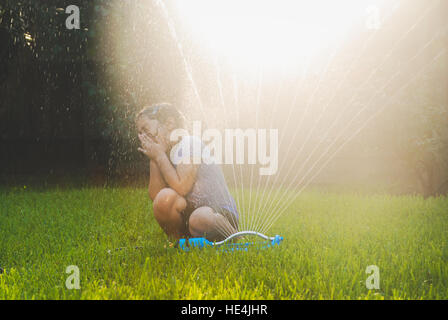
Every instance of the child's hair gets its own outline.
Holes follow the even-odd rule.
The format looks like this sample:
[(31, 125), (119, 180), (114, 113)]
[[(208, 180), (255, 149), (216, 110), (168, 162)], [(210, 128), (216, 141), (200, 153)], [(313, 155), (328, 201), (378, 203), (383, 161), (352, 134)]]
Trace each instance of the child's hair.
[(149, 106), (145, 106), (136, 116), (136, 122), (140, 117), (145, 116), (150, 119), (154, 119), (159, 121), (164, 124), (170, 117), (174, 120), (176, 126), (180, 128), (184, 127), (185, 118), (180, 111), (169, 103), (161, 103)]

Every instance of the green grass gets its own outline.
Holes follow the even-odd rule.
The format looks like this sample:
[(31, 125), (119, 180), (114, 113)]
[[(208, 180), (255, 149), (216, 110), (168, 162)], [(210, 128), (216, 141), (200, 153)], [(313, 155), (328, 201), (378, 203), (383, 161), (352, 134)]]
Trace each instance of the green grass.
[[(221, 252), (211, 249), (184, 253), (169, 246), (166, 238), (152, 216), (150, 203), (145, 189), (94, 189), (35, 191), (28, 189), (2, 190), (0, 197), (0, 265), (5, 271), (0, 277), (0, 299), (448, 299), (448, 202), (446, 198), (430, 199), (408, 196), (395, 197), (384, 195), (371, 196), (326, 194), (315, 192), (304, 193), (277, 222), (268, 234), (282, 234), (286, 240), (276, 249), (232, 253)], [(65, 288), (66, 268), (69, 264), (80, 267), (81, 290), (69, 290)], [(370, 265), (377, 265), (380, 269), (380, 290), (368, 290), (365, 285), (367, 275), (364, 270)], [(143, 246), (140, 250), (125, 250), (107, 254), (108, 248)]]

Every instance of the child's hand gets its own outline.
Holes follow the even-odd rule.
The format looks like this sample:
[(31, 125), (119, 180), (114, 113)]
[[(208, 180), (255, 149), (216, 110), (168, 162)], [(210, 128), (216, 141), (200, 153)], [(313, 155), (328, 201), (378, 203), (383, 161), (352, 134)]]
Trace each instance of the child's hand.
[(138, 135), (142, 145), (137, 149), (141, 152), (147, 156), (151, 159), (155, 159), (156, 158), (161, 154), (166, 153), (167, 149), (165, 145), (161, 143), (158, 143), (151, 138), (147, 135), (147, 134), (143, 133)]

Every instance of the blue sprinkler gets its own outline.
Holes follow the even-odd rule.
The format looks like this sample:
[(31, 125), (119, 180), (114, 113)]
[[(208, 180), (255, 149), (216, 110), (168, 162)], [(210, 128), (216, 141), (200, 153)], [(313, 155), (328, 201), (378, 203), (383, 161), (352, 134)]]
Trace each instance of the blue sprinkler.
[[(180, 239), (179, 242), (179, 248), (185, 251), (189, 251), (192, 247), (193, 248), (216, 247), (225, 251), (248, 251), (249, 246), (256, 246), (263, 249), (266, 248), (273, 247), (280, 244), (284, 238), (278, 235), (274, 237), (269, 237), (265, 235), (258, 232), (252, 231), (242, 231), (238, 232), (219, 242), (212, 242), (203, 237), (198, 238)], [(257, 236), (265, 240), (261, 242), (252, 242), (234, 243), (230, 242), (232, 239), (243, 236), (247, 236), (248, 235), (252, 235)]]

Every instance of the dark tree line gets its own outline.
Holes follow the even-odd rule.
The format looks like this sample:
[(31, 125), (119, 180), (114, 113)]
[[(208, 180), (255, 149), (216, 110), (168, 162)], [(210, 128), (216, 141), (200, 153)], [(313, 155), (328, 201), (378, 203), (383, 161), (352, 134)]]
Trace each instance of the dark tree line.
[[(120, 146), (115, 131), (132, 130), (133, 112), (115, 112), (117, 108), (110, 99), (112, 89), (109, 83), (100, 77), (108, 66), (106, 62), (96, 58), (98, 42), (98, 25), (102, 16), (107, 14), (108, 1), (8, 1), (0, 3), (0, 165), (3, 179), (35, 174), (56, 179), (67, 174), (77, 177), (86, 177), (102, 183), (107, 179), (118, 175), (125, 176), (131, 173), (128, 169), (137, 167), (139, 157), (134, 150), (131, 138), (126, 142), (127, 146)], [(71, 4), (79, 5), (81, 13), (81, 28), (77, 30), (68, 30), (65, 25), (66, 18), (65, 7)], [(128, 161), (134, 160), (132, 165), (120, 171), (120, 162), (125, 163), (124, 158)], [(129, 97), (129, 107), (134, 108), (133, 101)], [(126, 152), (118, 152), (126, 148)]]

